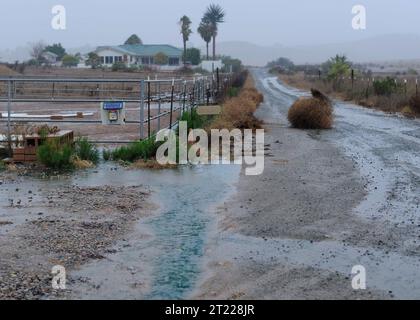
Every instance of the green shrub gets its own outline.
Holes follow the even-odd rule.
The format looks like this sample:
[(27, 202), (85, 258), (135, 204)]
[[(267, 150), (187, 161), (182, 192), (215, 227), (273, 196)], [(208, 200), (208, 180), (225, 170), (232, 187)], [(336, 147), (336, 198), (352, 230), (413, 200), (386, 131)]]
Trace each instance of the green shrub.
[[(184, 112), (180, 118), (181, 119), (178, 120), (187, 122), (188, 133), (190, 129), (203, 129), (210, 120), (210, 116), (201, 116), (198, 114), (196, 109), (192, 109), (191, 111)], [(177, 132), (178, 134), (178, 129)]]
[(81, 160), (86, 160), (96, 164), (99, 162), (99, 152), (96, 147), (96, 146), (89, 142), (87, 138), (80, 138), (76, 141), (75, 146), (75, 155)]
[(118, 160), (130, 162), (133, 162), (141, 159), (146, 160), (155, 157), (157, 150), (161, 144), (156, 142), (153, 138), (150, 138), (145, 140), (133, 142), (127, 146), (125, 146), (115, 149), (112, 153), (112, 160)]
[(74, 152), (74, 148), (70, 145), (63, 145), (59, 144), (56, 140), (48, 140), (42, 145), (38, 148), (37, 153), (38, 160), (47, 167), (53, 169), (60, 170), (65, 169), (69, 169), (73, 168), (72, 159)]
[(112, 159), (112, 152), (109, 150), (104, 149), (102, 152), (102, 156), (104, 160), (104, 161), (108, 161)]
[(126, 71), (128, 69), (125, 63), (120, 61), (119, 62), (115, 62), (112, 66), (112, 71), (116, 72), (117, 71)]
[(4, 161), (0, 160), (0, 171), (4, 171), (6, 169), (6, 165), (5, 165)]
[(229, 87), (228, 94), (227, 92), (228, 97), (237, 97), (239, 94), (240, 88), (236, 87), (231, 87), (230, 89)]
[(382, 80), (376, 80), (373, 82), (373, 86), (374, 92), (376, 95), (383, 96), (389, 96), (392, 94), (400, 91), (402, 87), (396, 83), (394, 79), (387, 77), (386, 79)]

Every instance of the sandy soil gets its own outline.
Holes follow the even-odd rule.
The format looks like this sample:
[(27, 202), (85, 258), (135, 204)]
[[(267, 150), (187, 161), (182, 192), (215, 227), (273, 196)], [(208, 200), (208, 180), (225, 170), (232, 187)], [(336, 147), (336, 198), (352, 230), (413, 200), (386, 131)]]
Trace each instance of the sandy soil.
[[(289, 128), (286, 118), (288, 108), (297, 96), (286, 88), (267, 82), (269, 75), (261, 70), (254, 70), (258, 88), (265, 96), (265, 101), (257, 112), (257, 116), (265, 122), (266, 136), (266, 158), (264, 175), (249, 178), (242, 173), (237, 189), (237, 194), (217, 210), (219, 229), (208, 246), (202, 281), (191, 297), (203, 299), (379, 299), (420, 297), (418, 278), (419, 233), (418, 214), (418, 199), (412, 190), (418, 190), (420, 184), (414, 176), (404, 187), (405, 207), (399, 207), (392, 178), (386, 176), (386, 166), (355, 148), (340, 148), (330, 139), (353, 134), (355, 139), (359, 137), (351, 130), (340, 123), (329, 134), (313, 131), (301, 131)], [(354, 291), (351, 286), (351, 267), (360, 264), (366, 266), (368, 290)], [(385, 123), (381, 127), (392, 124), (379, 114), (374, 116)], [(415, 172), (410, 169), (406, 173), (400, 170), (401, 176), (405, 174), (410, 176)], [(400, 217), (400, 221), (391, 220), (391, 213)], [(340, 115), (343, 121), (349, 121), (348, 114)], [(379, 151), (378, 147), (369, 146), (370, 152)], [(412, 156), (416, 155), (419, 150), (413, 149)], [(392, 149), (398, 153), (397, 143)], [(384, 159), (390, 162), (388, 152)], [(387, 177), (389, 184), (383, 184)], [(366, 139), (372, 138), (366, 133)]]
[[(89, 262), (104, 259), (117, 240), (121, 240), (133, 227), (135, 221), (151, 214), (152, 206), (148, 199), (150, 193), (148, 189), (142, 186), (122, 187), (101, 186), (97, 187), (80, 187), (76, 184), (66, 183), (66, 177), (51, 177), (41, 184), (38, 179), (32, 180), (27, 177), (22, 178), (15, 173), (4, 173), (0, 175), (1, 202), (0, 223), (0, 251), (2, 257), (0, 261), (0, 299), (45, 299), (66, 297), (67, 291), (54, 292), (51, 288), (51, 270), (54, 265), (64, 265), (67, 273)], [(68, 278), (69, 284), (79, 279)]]

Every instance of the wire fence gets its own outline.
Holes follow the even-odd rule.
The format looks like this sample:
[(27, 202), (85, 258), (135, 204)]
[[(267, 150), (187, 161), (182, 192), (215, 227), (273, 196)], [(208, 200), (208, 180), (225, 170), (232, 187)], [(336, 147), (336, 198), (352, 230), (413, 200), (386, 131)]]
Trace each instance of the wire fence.
[[(305, 79), (310, 81), (316, 84), (324, 86), (326, 88), (330, 87), (331, 90), (346, 93), (349, 98), (367, 99), (372, 96), (377, 95), (398, 95), (401, 99), (405, 98), (409, 98), (414, 95), (419, 96), (419, 79), (416, 75), (410, 76), (399, 76), (395, 77), (387, 76), (374, 76), (356, 75), (341, 77), (331, 80), (320, 75), (311, 75), (305, 74)], [(385, 90), (380, 84), (380, 83), (388, 80), (388, 85)]]
[[(104, 132), (101, 139), (90, 140), (97, 143), (124, 143), (153, 136), (158, 130), (175, 127), (183, 113), (189, 111), (199, 105), (217, 104), (226, 94), (238, 75), (221, 73), (217, 70), (212, 75), (191, 78), (163, 79), (118, 79), (36, 78), (20, 77), (0, 78), (0, 123), (7, 132), (3, 141), (10, 145), (12, 138), (12, 127), (16, 125), (35, 124), (45, 124), (64, 125), (68, 127), (77, 126), (94, 127), (87, 136), (96, 136), (95, 129)], [(124, 102), (128, 105), (125, 123), (117, 129), (116, 126), (108, 126), (104, 129), (100, 117), (100, 102)], [(115, 131), (122, 133), (130, 131), (129, 139), (107, 139)], [(79, 112), (84, 108), (91, 112)], [(137, 128), (134, 133), (133, 126)], [(43, 112), (48, 114), (39, 114)]]

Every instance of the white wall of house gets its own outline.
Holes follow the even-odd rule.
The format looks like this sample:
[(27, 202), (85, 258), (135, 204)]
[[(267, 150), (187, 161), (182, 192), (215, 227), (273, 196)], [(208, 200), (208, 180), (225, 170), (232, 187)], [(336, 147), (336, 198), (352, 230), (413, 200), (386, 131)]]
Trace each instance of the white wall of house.
[(102, 59), (102, 65), (109, 67), (111, 67), (116, 61), (120, 61), (125, 62), (127, 66), (134, 65), (147, 65), (154, 68), (161, 70), (174, 70), (178, 69), (181, 65), (181, 57), (171, 57), (171, 59), (176, 58), (178, 59), (178, 64), (174, 65), (169, 65), (161, 66), (155, 65), (153, 59), (155, 58), (152, 56), (148, 57), (144, 57), (132, 56), (128, 54), (125, 54), (116, 50), (110, 49), (105, 49), (97, 51), (98, 56)]
[(130, 62), (130, 56), (122, 53), (118, 51), (109, 49), (105, 49), (97, 52), (98, 56), (102, 58), (103, 58), (103, 65), (111, 67), (115, 62), (120, 61), (124, 62), (124, 56), (128, 57), (127, 58), (127, 64), (131, 64), (135, 62)]
[(200, 65), (200, 66), (202, 69), (207, 71), (210, 72), (216, 71), (217, 68), (222, 69), (224, 65), (223, 66), (222, 60), (218, 60), (214, 61), (210, 60), (204, 60)]

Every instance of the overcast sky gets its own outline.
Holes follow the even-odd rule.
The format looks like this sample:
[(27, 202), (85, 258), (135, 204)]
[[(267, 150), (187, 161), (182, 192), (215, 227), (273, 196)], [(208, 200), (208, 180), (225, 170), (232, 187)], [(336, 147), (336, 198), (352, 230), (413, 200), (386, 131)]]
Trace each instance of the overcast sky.
[[(1, 8), (0, 30), (1, 36), (0, 49), (13, 48), (39, 40), (49, 43), (60, 42), (67, 47), (77, 47), (85, 45), (105, 45), (122, 44), (130, 34), (137, 33), (145, 43), (169, 43), (178, 46), (182, 45), (177, 22), (182, 15), (187, 14), (193, 22), (194, 34), (191, 39), (191, 45), (202, 46), (202, 42), (196, 33), (196, 29), (203, 13), (212, 0), (35, 0), (1, 0)], [(219, 41), (230, 41), (235, 40), (248, 41), (261, 45), (281, 44), (285, 46), (306, 44), (344, 42), (382, 34), (420, 33), (420, 2), (415, 0), (362, 0), (358, 1), (342, 0), (214, 0), (226, 9), (226, 23), (220, 27)], [(364, 4), (367, 10), (367, 31), (354, 31), (351, 26), (352, 15), (351, 10), (355, 4)], [(54, 31), (51, 26), (52, 13), (51, 8), (58, 4), (64, 5), (67, 12), (67, 31)]]

